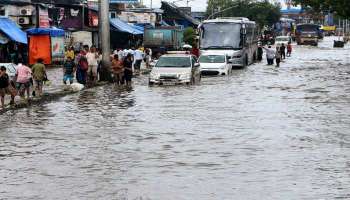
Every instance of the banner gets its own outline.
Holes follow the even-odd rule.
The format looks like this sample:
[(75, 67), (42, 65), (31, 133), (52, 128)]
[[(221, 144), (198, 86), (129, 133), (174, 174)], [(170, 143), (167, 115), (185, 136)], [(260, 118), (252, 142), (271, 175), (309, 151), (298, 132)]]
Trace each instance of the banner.
[(39, 27), (42, 28), (49, 28), (50, 26), (48, 11), (47, 9), (41, 8), (39, 5)]
[(64, 59), (65, 54), (64, 50), (64, 37), (51, 37), (51, 50), (52, 60), (55, 61), (63, 61)]
[(50, 45), (50, 36), (48, 35), (33, 35), (29, 36), (29, 45), (28, 49), (29, 53), (29, 64), (31, 65), (36, 63), (39, 58), (43, 59), (44, 60), (44, 64), (51, 64)]

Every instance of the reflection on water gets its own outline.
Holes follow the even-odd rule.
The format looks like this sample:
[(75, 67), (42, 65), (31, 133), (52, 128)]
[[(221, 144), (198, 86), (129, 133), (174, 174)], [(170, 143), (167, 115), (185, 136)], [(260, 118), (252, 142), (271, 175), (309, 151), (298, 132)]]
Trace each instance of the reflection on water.
[(330, 40), (322, 43), (320, 48), (308, 47), (296, 47), (293, 57), (282, 63), (279, 69), (260, 63), (243, 70), (234, 70), (232, 77), (205, 77), (200, 85), (179, 87), (147, 87), (147, 77), (136, 78), (133, 89), (117, 88), (111, 85), (87, 90), (51, 103), (6, 113), (0, 116), (0, 198), (5, 199), (147, 199), (155, 200), (180, 199), (350, 199), (350, 158), (350, 115), (349, 75), (350, 57), (348, 50), (328, 48), (332, 45)]

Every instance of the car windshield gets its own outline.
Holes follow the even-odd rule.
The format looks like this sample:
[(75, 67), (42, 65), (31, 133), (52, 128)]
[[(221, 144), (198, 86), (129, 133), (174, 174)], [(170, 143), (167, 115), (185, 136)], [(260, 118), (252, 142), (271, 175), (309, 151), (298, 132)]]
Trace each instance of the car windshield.
[(14, 65), (9, 63), (0, 63), (0, 66), (5, 66), (6, 68), (7, 73), (16, 73), (16, 69)]
[(156, 65), (156, 67), (167, 67), (172, 68), (187, 67), (191, 67), (191, 61), (189, 57), (160, 57)]
[(199, 62), (202, 63), (225, 63), (225, 56), (223, 55), (204, 55), (206, 56), (202, 56), (199, 58)]
[(288, 41), (289, 39), (284, 37), (282, 38), (276, 38), (276, 41)]
[(242, 48), (241, 39), (241, 24), (233, 23), (208, 23), (203, 25), (201, 29), (202, 29), (200, 44), (202, 49), (238, 49)]

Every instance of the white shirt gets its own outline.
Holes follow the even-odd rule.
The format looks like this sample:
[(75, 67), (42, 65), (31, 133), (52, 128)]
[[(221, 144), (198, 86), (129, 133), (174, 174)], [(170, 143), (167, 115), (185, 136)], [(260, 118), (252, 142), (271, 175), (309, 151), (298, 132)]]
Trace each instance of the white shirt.
[(118, 59), (121, 60), (123, 59), (124, 55), (123, 51), (121, 50), (119, 50), (118, 53)]
[(135, 60), (142, 60), (143, 58), (143, 53), (139, 50), (135, 50), (134, 55)]
[(93, 53), (89, 52), (86, 54), (87, 62), (88, 60), (88, 65), (90, 65), (97, 66), (98, 64), (98, 59), (99, 61), (97, 54), (98, 53)]
[(269, 59), (274, 59), (275, 58), (275, 54), (276, 54), (274, 50), (271, 48), (265, 48), (266, 52), (266, 57)]

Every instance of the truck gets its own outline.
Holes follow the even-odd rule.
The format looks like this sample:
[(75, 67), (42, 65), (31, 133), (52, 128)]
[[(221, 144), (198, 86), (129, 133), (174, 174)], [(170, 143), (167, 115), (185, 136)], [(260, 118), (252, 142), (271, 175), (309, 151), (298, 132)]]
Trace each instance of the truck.
[(296, 36), (297, 44), (300, 45), (307, 44), (315, 46), (317, 46), (319, 41), (321, 32), (320, 30), (320, 26), (315, 24), (298, 24), (296, 28)]
[(184, 44), (184, 29), (181, 27), (174, 26), (171, 26), (167, 27), (146, 28), (144, 34), (144, 47), (152, 49), (153, 55), (157, 55), (157, 53), (161, 53), (162, 54), (166, 52), (167, 51), (173, 51), (180, 50)]

